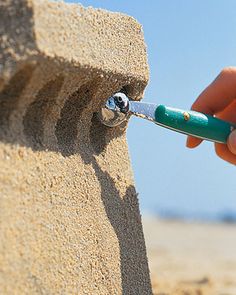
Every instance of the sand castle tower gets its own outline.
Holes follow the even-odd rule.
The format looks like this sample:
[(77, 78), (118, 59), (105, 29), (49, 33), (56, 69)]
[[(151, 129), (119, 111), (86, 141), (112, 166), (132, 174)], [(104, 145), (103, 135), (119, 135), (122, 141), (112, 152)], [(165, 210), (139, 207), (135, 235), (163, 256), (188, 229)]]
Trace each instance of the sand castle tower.
[(112, 129), (101, 125), (96, 116), (97, 111), (109, 95), (123, 88), (131, 96), (136, 99), (140, 98), (148, 80), (148, 70), (145, 46), (141, 26), (132, 18), (122, 14), (86, 8), (79, 5), (41, 0), (8, 0), (0, 2), (0, 202), (0, 294), (151, 294), (150, 280), (137, 196), (134, 185), (126, 141), (126, 124)]

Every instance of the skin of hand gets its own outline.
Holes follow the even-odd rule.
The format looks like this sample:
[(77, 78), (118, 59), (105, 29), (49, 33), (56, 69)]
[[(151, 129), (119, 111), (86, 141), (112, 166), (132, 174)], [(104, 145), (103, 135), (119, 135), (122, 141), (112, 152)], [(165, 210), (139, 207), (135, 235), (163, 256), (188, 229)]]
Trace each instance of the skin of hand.
[[(200, 112), (211, 115), (226, 121), (236, 124), (236, 67), (228, 67), (223, 69), (217, 77), (200, 95), (193, 104), (191, 109)], [(236, 129), (231, 132), (226, 144), (215, 143), (215, 150), (217, 155), (224, 160), (235, 165), (236, 165)], [(203, 140), (190, 136), (188, 136), (186, 144), (187, 148), (194, 148), (198, 146)]]

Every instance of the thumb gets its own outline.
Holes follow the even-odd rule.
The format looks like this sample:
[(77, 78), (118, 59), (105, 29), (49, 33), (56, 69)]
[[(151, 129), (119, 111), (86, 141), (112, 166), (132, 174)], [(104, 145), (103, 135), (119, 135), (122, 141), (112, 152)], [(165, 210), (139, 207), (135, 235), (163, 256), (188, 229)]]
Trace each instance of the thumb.
[(230, 134), (228, 138), (227, 143), (229, 149), (232, 153), (236, 155), (236, 130), (233, 130)]

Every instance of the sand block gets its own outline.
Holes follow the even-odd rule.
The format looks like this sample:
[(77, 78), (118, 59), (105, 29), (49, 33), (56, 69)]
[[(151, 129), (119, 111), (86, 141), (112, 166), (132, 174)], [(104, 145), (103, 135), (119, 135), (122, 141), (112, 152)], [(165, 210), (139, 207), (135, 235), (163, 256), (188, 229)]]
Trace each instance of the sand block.
[(149, 273), (137, 195), (134, 185), (125, 135), (126, 125), (113, 128), (104, 127), (98, 120), (96, 113), (109, 95), (123, 88), (134, 100), (140, 98), (148, 80), (148, 70), (145, 46), (141, 26), (132, 18), (122, 14), (88, 8), (79, 5), (37, 0), (8, 0), (0, 2), (0, 201), (0, 294), (151, 294)]

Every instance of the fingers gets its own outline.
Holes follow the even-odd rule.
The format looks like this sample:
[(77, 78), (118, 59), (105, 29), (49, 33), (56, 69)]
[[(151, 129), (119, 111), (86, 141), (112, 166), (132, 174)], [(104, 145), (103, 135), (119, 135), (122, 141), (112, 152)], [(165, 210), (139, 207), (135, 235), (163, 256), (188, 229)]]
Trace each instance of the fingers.
[(236, 68), (230, 67), (224, 69), (218, 76), (200, 95), (197, 99), (192, 106), (192, 109), (198, 111), (208, 114), (213, 115), (223, 110), (235, 99), (236, 95)]
[(232, 164), (236, 165), (236, 156), (228, 149), (227, 145), (216, 143), (215, 144), (215, 150), (217, 155), (222, 159)]
[(235, 159), (236, 157), (236, 130), (234, 130), (230, 135), (227, 142), (228, 148), (231, 153), (235, 155)]
[(187, 138), (186, 145), (188, 148), (194, 148), (198, 146), (202, 141), (203, 140), (192, 136), (188, 136)]
[(236, 124), (236, 100), (234, 99), (226, 108), (216, 114), (216, 117), (223, 120)]
[[(233, 102), (236, 97), (236, 68), (232, 67), (227, 68), (223, 69), (216, 79), (204, 90), (193, 104), (191, 109), (197, 111), (210, 115), (214, 115), (222, 111), (229, 105)], [(188, 136), (186, 144), (187, 148), (194, 148), (198, 146), (203, 140), (190, 136)], [(232, 121), (233, 114), (232, 113), (229, 121)], [(234, 112), (235, 116), (236, 118), (236, 112)]]
[[(232, 131), (229, 137), (227, 143), (227, 147), (225, 144), (222, 148), (222, 146), (216, 144), (215, 147), (216, 152), (218, 156), (227, 161), (233, 164), (236, 164), (236, 130), (235, 130), (233, 131)], [(231, 104), (226, 107), (223, 111), (217, 114), (217, 117), (223, 120), (230, 121), (228, 122), (236, 123), (236, 100), (234, 100)]]

